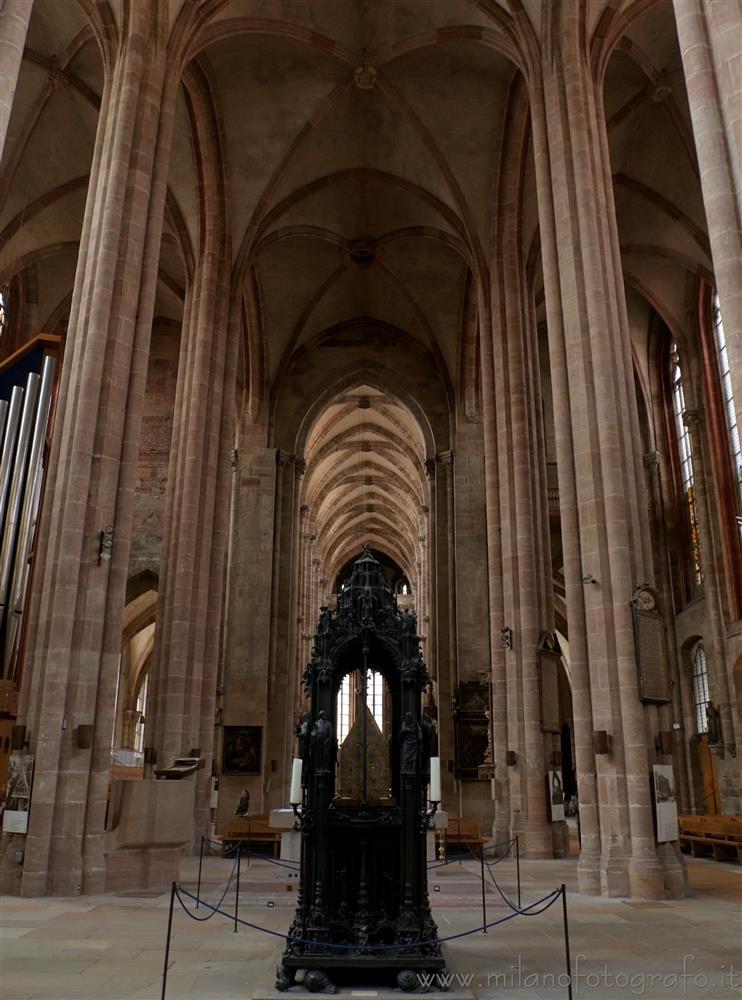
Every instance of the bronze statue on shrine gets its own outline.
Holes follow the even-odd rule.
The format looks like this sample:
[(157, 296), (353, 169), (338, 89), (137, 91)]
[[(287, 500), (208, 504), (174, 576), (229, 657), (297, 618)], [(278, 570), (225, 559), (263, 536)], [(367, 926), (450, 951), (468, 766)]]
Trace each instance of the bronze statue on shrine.
[(422, 738), (421, 728), (410, 712), (406, 712), (400, 733), (401, 750), (400, 773), (404, 775), (416, 775), (419, 770), (419, 762)]

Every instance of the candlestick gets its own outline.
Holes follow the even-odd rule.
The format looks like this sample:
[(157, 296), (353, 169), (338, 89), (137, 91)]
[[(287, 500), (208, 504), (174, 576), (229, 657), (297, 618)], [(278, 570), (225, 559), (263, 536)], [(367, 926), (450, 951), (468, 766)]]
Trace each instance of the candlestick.
[(440, 761), (440, 757), (431, 757), (430, 762), (430, 802), (441, 802), (441, 782)]
[(301, 785), (303, 762), (301, 758), (295, 758), (293, 761), (289, 805), (300, 805), (302, 802), (302, 789)]

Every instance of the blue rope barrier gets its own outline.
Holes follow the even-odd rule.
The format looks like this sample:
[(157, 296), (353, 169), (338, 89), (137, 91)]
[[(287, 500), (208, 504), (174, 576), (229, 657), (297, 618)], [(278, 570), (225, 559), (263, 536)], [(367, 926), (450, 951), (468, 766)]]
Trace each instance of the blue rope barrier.
[[(295, 861), (281, 860), (269, 857), (266, 855), (251, 851), (243, 846), (242, 849), (242, 855), (263, 860), (275, 865), (293, 870), (298, 870), (301, 862)], [(222, 846), (223, 856), (233, 856), (241, 845), (238, 843), (229, 848)], [(215, 851), (211, 844), (218, 844), (221, 842), (206, 840), (205, 838), (204, 843), (211, 852), (213, 856), (219, 856), (220, 852)]]
[[(212, 911), (207, 917), (199, 917), (189, 912), (188, 915), (198, 922), (204, 922), (212, 918), (216, 912), (222, 912), (218, 910), (226, 897), (228, 891), (234, 877), (237, 865), (237, 858), (236, 856), (232, 870), (228, 878), (223, 892), (220, 898), (216, 908), (199, 897), (193, 897), (199, 903)], [(178, 893), (178, 887), (175, 888), (176, 896)]]
[[(519, 915), (537, 915), (529, 912), (543, 903), (548, 902), (538, 913), (544, 913), (562, 894), (562, 889), (558, 888), (523, 909), (482, 925), (470, 930), (440, 938), (414, 942), (407, 945), (372, 945), (360, 949), (364, 955), (416, 948), (439, 944), (469, 936), (508, 921)], [(237, 917), (237, 922), (254, 930), (295, 943), (328, 949), (332, 952), (359, 951), (358, 944), (343, 944), (292, 937), (287, 934), (269, 929)], [(181, 887), (175, 887), (175, 894), (185, 913), (191, 918), (200, 922), (207, 918), (196, 917), (188, 908), (181, 897), (181, 893), (194, 901), (198, 898)], [(212, 916), (217, 912), (226, 917), (231, 921), (235, 919), (234, 914), (228, 914), (219, 908), (224, 896), (218, 906), (214, 907), (201, 899), (201, 904), (212, 910)]]

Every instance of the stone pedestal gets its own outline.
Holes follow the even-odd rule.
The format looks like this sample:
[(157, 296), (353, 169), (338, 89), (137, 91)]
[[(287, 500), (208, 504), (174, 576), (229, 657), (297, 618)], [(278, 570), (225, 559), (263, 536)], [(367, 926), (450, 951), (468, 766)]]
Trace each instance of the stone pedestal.
[(281, 839), (280, 860), (299, 862), (301, 858), (301, 834), (294, 829), (296, 822), (296, 817), (292, 808), (271, 809), (269, 816), (269, 828), (281, 831)]
[(105, 888), (107, 892), (142, 888), (151, 889), (166, 888), (178, 878), (180, 858), (186, 845), (192, 842), (194, 834), (194, 807), (196, 783), (194, 776), (178, 781), (113, 781), (111, 800), (112, 825), (107, 832), (104, 851), (106, 868)]

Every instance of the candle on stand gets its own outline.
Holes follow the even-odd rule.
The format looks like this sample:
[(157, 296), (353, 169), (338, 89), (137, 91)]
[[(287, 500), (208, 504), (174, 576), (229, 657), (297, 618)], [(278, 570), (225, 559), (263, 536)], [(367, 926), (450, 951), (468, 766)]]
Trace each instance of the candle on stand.
[(293, 761), (289, 805), (300, 805), (302, 802), (302, 787), (301, 782), (302, 776), (303, 762), (301, 758), (295, 758)]
[(430, 802), (441, 802), (441, 782), (440, 761), (440, 757), (431, 757), (430, 762)]

